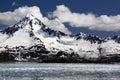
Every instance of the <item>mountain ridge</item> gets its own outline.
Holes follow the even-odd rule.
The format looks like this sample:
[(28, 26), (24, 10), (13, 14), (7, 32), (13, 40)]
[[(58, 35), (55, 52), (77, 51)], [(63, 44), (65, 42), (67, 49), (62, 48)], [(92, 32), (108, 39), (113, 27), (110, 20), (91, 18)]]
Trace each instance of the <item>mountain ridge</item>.
[[(50, 55), (58, 56), (59, 53), (59, 57), (67, 57), (74, 56), (77, 60), (81, 60), (80, 58), (90, 59), (95, 60), (93, 59), (98, 60), (101, 56), (105, 57), (112, 54), (115, 55), (117, 54), (118, 55), (120, 51), (120, 39), (119, 35), (109, 38), (102, 38), (94, 35), (86, 34), (85, 34), (81, 32), (77, 34), (67, 34), (60, 31), (56, 31), (51, 29), (44, 24), (43, 22), (36, 18), (32, 15), (30, 15), (24, 18), (14, 25), (10, 27), (8, 27), (0, 31), (0, 43), (1, 49), (0, 47), (0, 52), (3, 52), (10, 48), (10, 49), (16, 49), (12, 50), (15, 54), (15, 51), (16, 50), (17, 52), (16, 46), (17, 47), (25, 46), (24, 47), (22, 50), (21, 47), (18, 51), (18, 52), (24, 51), (23, 52), (30, 56), (30, 52), (32, 55), (32, 53), (33, 51), (34, 55), (38, 54), (35, 52), (37, 52), (40, 54), (35, 57), (40, 58), (41, 58), (41, 54), (43, 58), (43, 54), (48, 56), (48, 55), (52, 56)], [(35, 48), (31, 50), (30, 48), (31, 47)], [(17, 55), (16, 55), (17, 57), (19, 56)], [(23, 60), (23, 59), (24, 58), (20, 59)], [(35, 47), (36, 45), (36, 49)]]

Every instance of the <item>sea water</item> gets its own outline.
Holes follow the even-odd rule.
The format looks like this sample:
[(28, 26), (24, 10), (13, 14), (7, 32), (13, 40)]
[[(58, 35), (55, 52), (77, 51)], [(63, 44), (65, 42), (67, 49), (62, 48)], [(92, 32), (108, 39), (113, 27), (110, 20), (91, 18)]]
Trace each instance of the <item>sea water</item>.
[(64, 63), (65, 64), (61, 63), (34, 63), (30, 62), (32, 63), (24, 62), (16, 62), (14, 63), (0, 63), (0, 80), (120, 80), (120, 64), (86, 64), (76, 63), (78, 64), (70, 63), (72, 64)]

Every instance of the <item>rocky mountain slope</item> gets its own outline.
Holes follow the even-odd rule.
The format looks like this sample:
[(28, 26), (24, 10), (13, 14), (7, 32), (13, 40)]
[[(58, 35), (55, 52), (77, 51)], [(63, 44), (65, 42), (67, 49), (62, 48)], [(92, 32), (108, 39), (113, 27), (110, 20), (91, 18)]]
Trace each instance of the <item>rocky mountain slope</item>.
[[(29, 15), (14, 25), (10, 27), (8, 27), (0, 31), (0, 59), (2, 60), (4, 56), (6, 59), (6, 54), (8, 60), (10, 59), (18, 61), (34, 61), (43, 62), (41, 61), (48, 62), (52, 62), (56, 61), (57, 58), (58, 62), (62, 60), (62, 62), (80, 62), (85, 61), (100, 62), (119, 61), (120, 47), (120, 36), (118, 35), (115, 36), (110, 38), (103, 38), (93, 35), (81, 33), (81, 32), (77, 34), (73, 35), (69, 35), (60, 31), (56, 31), (49, 28), (49, 26), (47, 26), (38, 19), (33, 16), (34, 15)], [(114, 61), (114, 57), (118, 59)]]

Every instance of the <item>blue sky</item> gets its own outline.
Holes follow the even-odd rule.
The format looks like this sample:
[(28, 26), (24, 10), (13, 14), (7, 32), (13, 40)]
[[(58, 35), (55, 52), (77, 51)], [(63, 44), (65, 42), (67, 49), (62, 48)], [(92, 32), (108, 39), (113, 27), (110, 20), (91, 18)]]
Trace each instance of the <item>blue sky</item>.
[[(56, 10), (56, 6), (59, 5), (64, 5), (69, 8), (71, 12), (80, 13), (89, 14), (87, 13), (92, 13), (96, 15), (97, 16), (105, 15), (110, 16), (115, 16), (120, 14), (120, 0), (0, 0), (0, 12), (3, 13), (7, 11), (13, 11), (18, 8), (24, 6), (30, 6), (28, 7), (34, 6), (38, 6), (40, 8), (41, 12), (43, 15), (44, 16), (48, 16), (46, 15), (50, 12), (52, 12)], [(74, 27), (69, 24), (67, 22), (63, 24), (73, 33), (76, 33), (81, 32), (89, 34), (94, 34), (102, 37), (106, 37), (115, 35), (120, 34), (120, 30), (114, 31), (115, 30), (108, 31), (92, 29), (90, 29), (87, 27)]]

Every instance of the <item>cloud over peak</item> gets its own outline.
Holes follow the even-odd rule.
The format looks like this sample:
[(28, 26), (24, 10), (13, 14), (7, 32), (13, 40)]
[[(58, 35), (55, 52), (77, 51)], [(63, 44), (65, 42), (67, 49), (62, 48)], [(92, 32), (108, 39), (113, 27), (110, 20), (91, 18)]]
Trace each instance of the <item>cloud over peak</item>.
[(57, 19), (53, 20), (49, 20), (47, 17), (43, 17), (42, 13), (41, 12), (39, 7), (35, 6), (31, 7), (25, 6), (24, 7), (20, 7), (17, 9), (16, 9), (12, 12), (13, 11), (9, 11), (1, 13), (0, 14), (0, 24), (6, 25), (9, 26), (13, 25), (26, 16), (26, 15), (31, 14), (35, 16), (35, 17), (39, 19), (49, 27), (55, 30), (56, 30), (68, 33), (68, 34), (72, 33), (63, 25), (65, 24), (63, 24)]
[(42, 18), (41, 12), (40, 11), (38, 7), (34, 6), (33, 7), (23, 6), (25, 7), (20, 7), (17, 9), (16, 9), (12, 12), (13, 11), (9, 11), (1, 13), (0, 14), (0, 23), (5, 25), (10, 26), (14, 24), (19, 21), (19, 20), (23, 18), (28, 14), (32, 14), (36, 17), (38, 18)]

